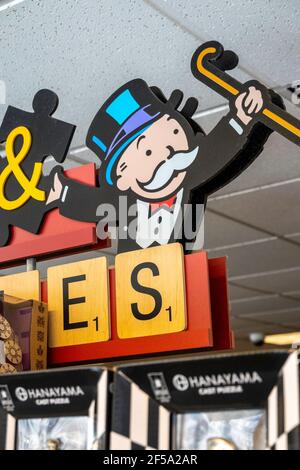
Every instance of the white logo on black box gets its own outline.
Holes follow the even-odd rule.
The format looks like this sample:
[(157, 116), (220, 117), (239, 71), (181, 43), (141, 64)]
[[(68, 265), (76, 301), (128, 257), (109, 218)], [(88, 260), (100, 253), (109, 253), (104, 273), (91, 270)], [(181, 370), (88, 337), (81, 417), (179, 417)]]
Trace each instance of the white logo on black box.
[(178, 374), (173, 377), (173, 384), (177, 391), (186, 391), (189, 387), (189, 382), (186, 376), (185, 376), (181, 374)]
[(25, 388), (21, 387), (17, 387), (15, 391), (15, 394), (18, 400), (23, 402), (27, 401), (28, 397), (28, 394)]
[(4, 409), (9, 412), (14, 410), (14, 404), (7, 385), (0, 385), (0, 402), (3, 408)]
[(171, 396), (164, 376), (162, 372), (157, 372), (153, 373), (149, 373), (147, 374), (150, 382), (153, 393), (156, 399), (160, 401), (162, 403), (166, 403), (170, 402), (171, 398)]

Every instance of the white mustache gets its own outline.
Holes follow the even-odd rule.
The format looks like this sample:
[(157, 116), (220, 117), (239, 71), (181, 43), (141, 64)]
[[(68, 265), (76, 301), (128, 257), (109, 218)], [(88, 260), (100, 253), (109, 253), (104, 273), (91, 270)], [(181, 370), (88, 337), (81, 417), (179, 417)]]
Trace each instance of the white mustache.
[(174, 154), (173, 157), (160, 166), (155, 175), (152, 181), (148, 184), (144, 185), (144, 189), (152, 191), (159, 189), (165, 185), (171, 178), (175, 171), (181, 171), (185, 169), (192, 164), (196, 157), (197, 156), (199, 147), (197, 147), (193, 150), (188, 152), (179, 152)]

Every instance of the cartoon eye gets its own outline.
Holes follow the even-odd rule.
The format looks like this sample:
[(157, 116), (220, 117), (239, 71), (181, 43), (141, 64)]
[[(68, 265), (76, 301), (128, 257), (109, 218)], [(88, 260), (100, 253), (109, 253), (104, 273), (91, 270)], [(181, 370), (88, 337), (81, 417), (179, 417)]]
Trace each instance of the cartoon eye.
[(153, 153), (152, 152), (149, 148), (146, 152), (146, 156), (149, 156)]
[(175, 134), (175, 135), (179, 133), (179, 130), (178, 129), (174, 129), (173, 133)]

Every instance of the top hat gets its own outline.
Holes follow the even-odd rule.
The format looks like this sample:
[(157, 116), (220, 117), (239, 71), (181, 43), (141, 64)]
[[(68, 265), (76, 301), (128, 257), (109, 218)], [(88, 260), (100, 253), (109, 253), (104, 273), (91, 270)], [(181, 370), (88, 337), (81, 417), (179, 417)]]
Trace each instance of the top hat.
[(118, 160), (128, 145), (147, 129), (154, 122), (162, 116), (163, 112), (164, 103), (157, 97), (143, 80), (139, 79), (134, 79), (121, 87), (105, 102), (95, 116), (89, 128), (86, 140), (86, 145), (98, 155), (104, 165), (105, 179), (109, 185), (113, 185), (112, 173)]

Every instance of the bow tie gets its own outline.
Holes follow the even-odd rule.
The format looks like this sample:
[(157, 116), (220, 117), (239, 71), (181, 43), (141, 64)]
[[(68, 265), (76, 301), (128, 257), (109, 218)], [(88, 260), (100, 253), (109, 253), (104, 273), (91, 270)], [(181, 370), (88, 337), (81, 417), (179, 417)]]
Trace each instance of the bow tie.
[(150, 203), (151, 210), (151, 214), (155, 212), (163, 206), (167, 206), (168, 208), (172, 208), (175, 204), (177, 195), (174, 196), (166, 200), (156, 203)]

